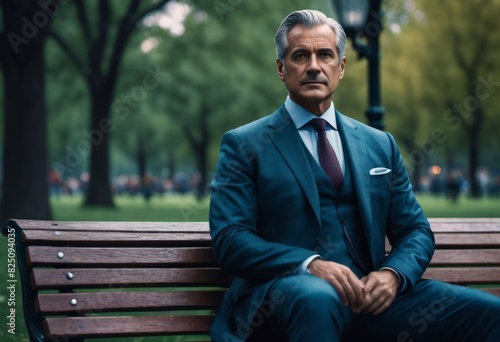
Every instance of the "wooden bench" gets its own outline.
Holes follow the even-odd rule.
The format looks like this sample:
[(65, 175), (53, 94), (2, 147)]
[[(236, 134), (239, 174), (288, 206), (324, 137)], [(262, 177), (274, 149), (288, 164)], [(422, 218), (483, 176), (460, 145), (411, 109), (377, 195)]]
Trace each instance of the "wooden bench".
[[(89, 338), (139, 336), (198, 335), (194, 338), (209, 340), (208, 331), (225, 289), (233, 278), (218, 268), (211, 249), (207, 223), (85, 222), (67, 222), (8, 220), (2, 227), (2, 233), (9, 238), (9, 244), (15, 239), (18, 267), (16, 271), (21, 277), (25, 319), (31, 341), (61, 340), (77, 341)], [(500, 219), (435, 219), (431, 221), (436, 238), (436, 253), (425, 276), (457, 284), (482, 286), (484, 290), (500, 295)]]

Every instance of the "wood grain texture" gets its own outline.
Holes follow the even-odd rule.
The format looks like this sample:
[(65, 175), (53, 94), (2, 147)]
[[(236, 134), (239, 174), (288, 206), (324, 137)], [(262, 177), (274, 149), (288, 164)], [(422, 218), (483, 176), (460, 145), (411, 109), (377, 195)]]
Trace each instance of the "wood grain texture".
[(470, 285), (489, 284), (500, 284), (500, 267), (434, 267), (432, 268), (428, 268), (424, 274), (423, 278), (435, 279), (455, 284), (466, 284)]
[[(120, 268), (86, 269), (81, 268), (69, 269), (47, 269), (43, 268), (32, 270), (32, 277), (33, 287), (37, 289), (45, 289), (92, 288), (112, 287), (116, 288), (135, 287), (187, 286), (228, 286), (232, 280), (233, 276), (216, 268)], [(67, 278), (68, 273), (72, 273), (72, 279)]]
[[(112, 312), (133, 311), (158, 311), (181, 310), (192, 310), (215, 309), (219, 306), (225, 291), (221, 290), (172, 291), (144, 291), (114, 292), (105, 290), (101, 292), (75, 293), (41, 294), (37, 297), (36, 302), (37, 311), (42, 314), (63, 314)], [(70, 304), (73, 299), (77, 303)]]
[[(132, 231), (145, 232), (209, 232), (209, 227), (207, 222), (112, 222), (106, 221), (102, 222), (96, 221), (84, 221), (80, 222), (64, 221), (20, 220), (15, 220), (19, 226), (26, 230), (57, 230), (80, 231), (123, 231), (128, 232)], [(429, 221), (434, 232), (447, 231), (454, 231), (495, 232), (500, 232), (500, 218), (430, 218)]]
[(141, 316), (99, 317), (84, 317), (50, 318), (46, 319), (44, 323), (45, 330), (49, 338), (66, 337), (70, 338), (77, 336), (81, 338), (108, 337), (141, 336), (174, 335), (172, 334), (206, 334), (214, 318), (211, 314), (201, 316), (149, 316), (145, 317)]
[(13, 220), (24, 230), (50, 230), (87, 231), (117, 231), (130, 232), (134, 231), (141, 232), (209, 232), (208, 222), (123, 222), (101, 221), (55, 221), (33, 220), (20, 220)]
[(466, 250), (436, 250), (431, 261), (431, 266), (433, 267), (447, 265), (476, 267), (474, 266), (500, 266), (500, 249), (482, 249), (476, 250), (470, 249)]
[(159, 232), (144, 232), (132, 231), (128, 232), (90, 231), (38, 230), (23, 230), (25, 243), (32, 245), (37, 245), (66, 246), (66, 245), (79, 246), (142, 246), (146, 247), (151, 246), (205, 246), (209, 247), (211, 243), (211, 239), (208, 232), (169, 232), (165, 233)]
[(434, 218), (429, 220), (430, 224), (433, 232), (500, 232), (500, 218)]
[[(110, 266), (117, 267), (183, 267), (187, 266), (194, 267), (203, 265), (208, 266), (217, 267), (216, 259), (210, 247), (155, 248), (157, 247), (138, 248), (134, 247), (121, 248), (113, 247), (107, 248), (87, 247), (56, 247), (32, 246), (27, 248), (28, 261), (31, 267), (40, 266), (52, 266), (63, 267), (64, 265), (81, 266), (85, 266), (97, 268), (101, 267), (105, 268)], [(61, 258), (57, 257), (59, 252), (65, 255)]]
[(434, 235), (436, 243), (436, 248), (486, 248), (491, 247), (500, 249), (500, 233), (485, 233), (473, 232), (467, 233), (449, 232), (444, 233), (435, 233)]

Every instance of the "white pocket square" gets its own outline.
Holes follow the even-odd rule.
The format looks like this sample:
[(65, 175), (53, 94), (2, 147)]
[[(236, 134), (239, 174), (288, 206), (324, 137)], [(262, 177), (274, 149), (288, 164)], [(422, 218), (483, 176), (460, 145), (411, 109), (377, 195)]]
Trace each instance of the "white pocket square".
[(375, 167), (377, 168), (372, 168), (369, 172), (369, 173), (371, 176), (376, 175), (383, 175), (391, 172), (391, 169), (390, 169), (383, 167)]

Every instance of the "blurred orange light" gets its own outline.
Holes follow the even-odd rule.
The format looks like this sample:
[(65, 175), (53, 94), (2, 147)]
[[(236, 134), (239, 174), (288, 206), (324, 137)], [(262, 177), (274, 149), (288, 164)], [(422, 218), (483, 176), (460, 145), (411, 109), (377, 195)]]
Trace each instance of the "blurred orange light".
[(442, 171), (440, 166), (436, 165), (435, 165), (431, 167), (431, 170), (432, 174), (437, 175), (441, 174), (441, 170)]

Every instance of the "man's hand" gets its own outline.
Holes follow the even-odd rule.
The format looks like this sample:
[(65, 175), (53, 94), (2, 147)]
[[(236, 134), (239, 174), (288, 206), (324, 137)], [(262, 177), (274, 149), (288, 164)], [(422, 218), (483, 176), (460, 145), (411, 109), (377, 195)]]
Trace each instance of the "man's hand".
[(348, 267), (334, 262), (322, 260), (318, 258), (312, 261), (308, 266), (310, 273), (329, 282), (337, 291), (344, 305), (348, 306), (352, 309), (358, 307), (363, 306), (364, 299), (368, 293), (364, 291), (365, 284), (360, 280), (357, 277)]
[(370, 314), (377, 316), (386, 310), (394, 300), (396, 296), (399, 283), (397, 275), (392, 270), (383, 270), (376, 272), (371, 272), (360, 280), (365, 285), (364, 290), (366, 295), (361, 305), (354, 308), (353, 313), (359, 313)]

